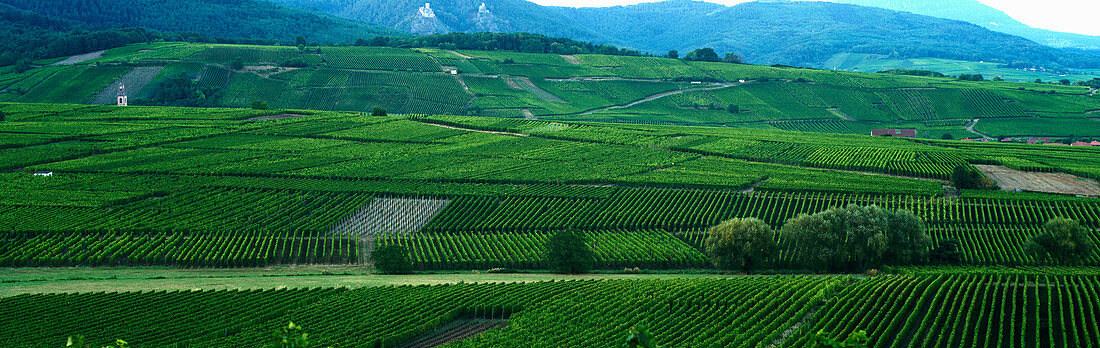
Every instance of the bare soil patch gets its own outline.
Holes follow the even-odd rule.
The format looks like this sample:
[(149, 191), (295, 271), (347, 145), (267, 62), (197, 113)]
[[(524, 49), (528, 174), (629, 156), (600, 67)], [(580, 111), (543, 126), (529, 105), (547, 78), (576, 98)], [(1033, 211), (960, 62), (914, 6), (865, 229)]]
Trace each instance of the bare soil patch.
[(101, 51), (92, 52), (84, 54), (76, 55), (72, 56), (60, 61), (54, 63), (49, 65), (72, 65), (95, 59), (100, 58), (105, 51), (101, 50)]
[(262, 77), (267, 78), (273, 75), (289, 71), (296, 70), (300, 68), (285, 67), (281, 67), (272, 65), (260, 65), (256, 66), (246, 66), (241, 70), (245, 72), (253, 73)]
[(572, 55), (561, 55), (562, 58), (571, 64), (578, 65), (582, 64), (582, 62), (576, 57)]
[(246, 120), (253, 121), (261, 121), (274, 120), (292, 118), (298, 118), (306, 115), (294, 114), (279, 114), (277, 115), (271, 115), (255, 117)]
[[(162, 70), (163, 66), (154, 66), (152, 67), (136, 67), (122, 76), (119, 80), (125, 85), (126, 91), (132, 100), (141, 97), (143, 91)], [(103, 105), (112, 105), (116, 103), (116, 98), (118, 90), (118, 86), (115, 82), (105, 87), (93, 98), (92, 104)]]
[(1053, 173), (1025, 172), (998, 165), (974, 165), (982, 172), (998, 183), (1002, 190), (1011, 191), (1018, 189), (1029, 191), (1094, 196), (1100, 196), (1100, 185), (1095, 181), (1063, 173)]

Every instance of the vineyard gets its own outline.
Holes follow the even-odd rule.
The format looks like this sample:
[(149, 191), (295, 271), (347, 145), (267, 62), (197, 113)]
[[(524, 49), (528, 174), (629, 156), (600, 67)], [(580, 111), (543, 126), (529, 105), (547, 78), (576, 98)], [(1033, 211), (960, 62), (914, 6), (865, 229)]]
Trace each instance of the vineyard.
[(309, 289), (57, 294), (22, 295), (0, 299), (0, 315), (14, 324), (0, 328), (0, 345), (51, 346), (73, 333), (83, 333), (95, 343), (105, 343), (121, 336), (136, 346), (161, 346), (176, 343), (205, 346), (257, 346), (266, 340), (272, 330), (291, 320), (307, 329), (311, 343), (349, 347), (392, 347), (413, 341), (431, 331), (467, 322), (507, 320), (509, 324), (448, 345), (454, 347), (489, 347), (522, 345), (610, 346), (619, 343), (632, 325), (644, 325), (662, 346), (679, 347), (716, 346), (762, 346), (798, 347), (806, 345), (818, 329), (842, 337), (855, 330), (868, 331), (871, 347), (916, 346), (945, 347), (972, 346), (1009, 346), (1032, 347), (1061, 346), (1100, 340), (1097, 329), (1098, 289), (1097, 276), (1013, 274), (958, 275), (928, 274), (866, 278), (842, 276), (751, 276), (724, 279), (581, 281), (381, 287), (350, 289)]
[[(916, 128), (921, 138), (937, 139), (946, 134), (956, 139), (975, 136), (964, 125), (978, 118), (977, 130), (991, 136), (1099, 136), (1081, 130), (1100, 129), (1089, 113), (1100, 108), (1100, 99), (1086, 96), (1088, 88), (1030, 83), (980, 83), (953, 79), (688, 61), (651, 57), (609, 56), (590, 54), (570, 56), (572, 62), (556, 54), (546, 54), (377, 47), (292, 47), (162, 42), (131, 45), (108, 50), (99, 58), (67, 66), (50, 66), (46, 60), (25, 73), (0, 73), (0, 102), (108, 103), (105, 95), (120, 78), (133, 83), (126, 73), (143, 69), (158, 72), (142, 78), (140, 85), (154, 86), (180, 74), (195, 79), (200, 89), (221, 91), (216, 106), (247, 107), (256, 99), (278, 108), (324, 110), (369, 111), (379, 106), (393, 113), (473, 115), (512, 118), (534, 117), (562, 121), (601, 121), (642, 124), (717, 125), (750, 129), (787, 130), (828, 133), (867, 134), (874, 128)], [(131, 99), (150, 99), (153, 91), (138, 89)]]
[[(169, 265), (179, 267), (248, 267), (288, 264), (360, 264), (368, 261), (373, 244), (406, 246), (416, 269), (545, 268), (543, 246), (552, 232), (569, 228), (586, 233), (600, 269), (635, 267), (670, 269), (709, 267), (700, 247), (703, 230), (731, 217), (756, 217), (777, 228), (793, 217), (851, 204), (910, 210), (927, 223), (935, 245), (947, 239), (959, 240), (963, 263), (974, 265), (1041, 265), (1023, 250), (1023, 244), (1051, 217), (1069, 217), (1094, 230), (1100, 227), (1100, 202), (1093, 198), (1046, 194), (963, 190), (961, 198), (946, 195), (943, 186), (954, 166), (984, 163), (1097, 178), (1096, 149), (937, 142), (718, 128), (591, 124), (449, 116), (373, 117), (355, 113), (255, 111), (250, 110), (19, 104), (2, 104), (0, 110), (8, 116), (0, 131), (13, 136), (0, 151), (10, 172), (0, 174), (0, 266)], [(771, 266), (788, 268), (789, 256)], [(50, 177), (33, 176), (38, 170), (54, 172)], [(1086, 263), (1099, 264), (1094, 255)]]

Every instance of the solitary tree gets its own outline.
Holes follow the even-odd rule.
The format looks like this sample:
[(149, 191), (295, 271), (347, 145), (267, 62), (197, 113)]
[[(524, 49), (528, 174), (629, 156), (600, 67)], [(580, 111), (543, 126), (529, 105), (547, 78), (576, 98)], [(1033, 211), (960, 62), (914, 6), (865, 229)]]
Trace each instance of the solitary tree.
[(270, 109), (269, 105), (264, 101), (260, 100), (254, 100), (251, 104), (251, 108), (257, 110), (266, 110)]
[(384, 109), (380, 107), (374, 107), (371, 112), (371, 116), (387, 116), (387, 111)]
[(594, 261), (594, 257), (592, 252), (586, 243), (586, 238), (581, 232), (570, 230), (559, 230), (550, 237), (546, 245), (546, 253), (545, 258), (551, 269), (558, 273), (569, 274), (579, 274), (586, 273), (593, 267)]
[(377, 248), (372, 254), (375, 264), (375, 268), (380, 272), (384, 274), (406, 274), (412, 272), (412, 265), (409, 259), (407, 250), (404, 246), (396, 245), (388, 245)]
[(1060, 217), (1052, 219), (1045, 224), (1043, 233), (1032, 237), (1025, 245), (1025, 250), (1040, 260), (1046, 260), (1058, 264), (1074, 265), (1082, 262), (1092, 256), (1094, 249), (1093, 243), (1088, 239), (1086, 228), (1080, 225), (1077, 221)]
[(679, 54), (678, 51), (674, 50), (670, 50), (666, 55), (666, 58), (677, 59), (679, 58)]
[(302, 36), (297, 36), (295, 39), (295, 46), (302, 46), (307, 45), (307, 40)]
[(894, 264), (907, 264), (922, 261), (927, 254), (927, 249), (930, 242), (924, 231), (924, 226), (920, 219), (905, 211), (889, 211), (876, 206), (860, 206), (850, 205), (844, 208), (834, 208), (812, 215), (802, 214), (787, 221), (781, 232), (784, 239), (791, 242), (796, 260), (801, 260), (807, 268), (832, 271), (861, 271), (887, 263)]
[(5, 112), (1, 111), (0, 112), (0, 122), (1, 122), (5, 121), (7, 114)]
[(775, 234), (771, 227), (762, 220), (754, 218), (735, 218), (723, 222), (708, 229), (704, 244), (707, 255), (715, 266), (721, 269), (750, 271), (778, 253), (778, 246), (774, 238)]

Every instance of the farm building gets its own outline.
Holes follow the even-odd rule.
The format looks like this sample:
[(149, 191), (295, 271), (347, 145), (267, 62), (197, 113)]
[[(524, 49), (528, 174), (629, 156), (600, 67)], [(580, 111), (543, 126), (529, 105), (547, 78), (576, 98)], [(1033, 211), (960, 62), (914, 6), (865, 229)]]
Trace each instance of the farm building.
[(917, 129), (873, 129), (871, 132), (872, 137), (873, 136), (902, 137), (907, 138), (915, 138), (917, 135)]

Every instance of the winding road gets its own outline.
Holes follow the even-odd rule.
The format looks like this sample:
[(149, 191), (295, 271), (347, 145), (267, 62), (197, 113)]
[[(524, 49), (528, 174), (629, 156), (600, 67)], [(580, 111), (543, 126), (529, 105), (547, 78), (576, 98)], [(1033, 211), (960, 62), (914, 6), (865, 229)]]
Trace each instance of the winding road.
[(973, 121), (966, 126), (966, 130), (969, 132), (980, 136), (987, 140), (994, 140), (994, 138), (979, 132), (974, 129), (974, 128), (980, 119), (974, 119)]

